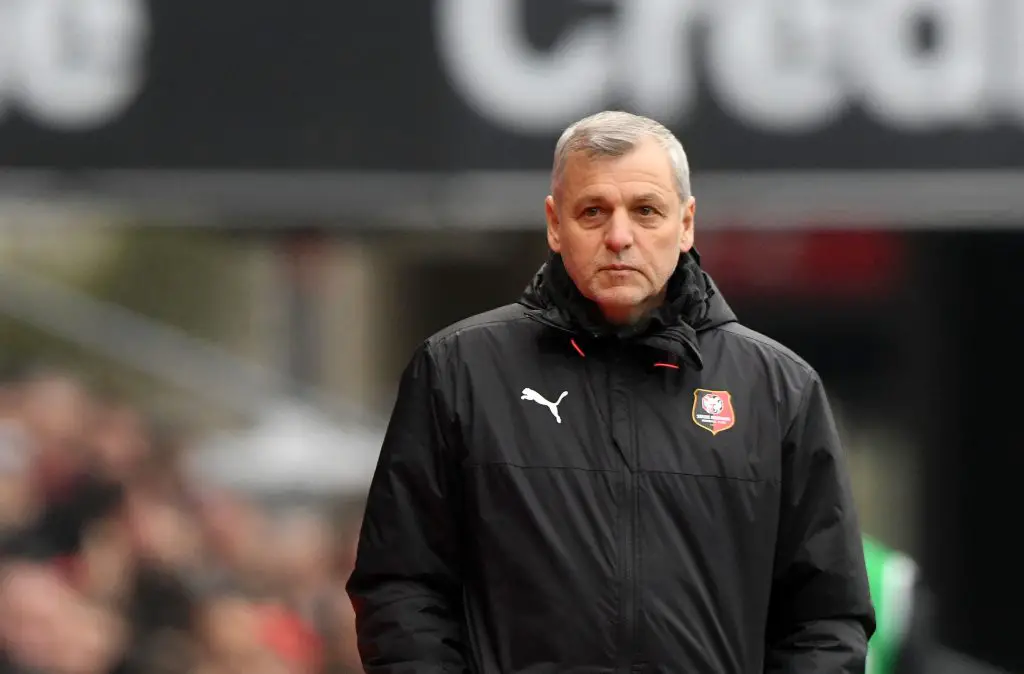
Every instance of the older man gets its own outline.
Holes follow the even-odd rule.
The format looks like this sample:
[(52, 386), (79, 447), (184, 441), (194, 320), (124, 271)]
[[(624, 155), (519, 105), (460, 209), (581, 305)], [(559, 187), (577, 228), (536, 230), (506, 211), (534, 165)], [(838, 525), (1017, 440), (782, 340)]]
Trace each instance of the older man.
[(705, 273), (693, 248), (695, 206), (684, 149), (669, 131), (651, 119), (606, 111), (568, 127), (556, 146), (551, 195), (546, 199), (547, 235), (552, 254), (520, 301), (455, 324), (424, 342), (405, 371), (370, 493), (355, 568), (347, 587), (355, 606), (360, 650), (366, 672), (590, 673), (611, 672), (824, 674), (862, 672), (874, 622), (858, 526), (843, 458), (823, 386), (815, 371), (787, 348), (742, 326)]

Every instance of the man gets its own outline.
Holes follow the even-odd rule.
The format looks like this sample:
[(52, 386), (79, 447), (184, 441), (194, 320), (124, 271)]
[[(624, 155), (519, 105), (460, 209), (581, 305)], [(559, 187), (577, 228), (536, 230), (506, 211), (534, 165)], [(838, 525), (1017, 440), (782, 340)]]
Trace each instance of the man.
[(366, 672), (580, 673), (585, 672), (836, 674), (862, 672), (873, 620), (858, 524), (834, 424), (821, 382), (810, 367), (787, 349), (739, 324), (693, 251), (695, 206), (684, 149), (669, 131), (652, 120), (610, 111), (583, 120), (567, 129), (556, 146), (551, 195), (545, 200), (551, 256), (519, 302), (463, 321), (426, 340), (406, 368), (371, 488), (349, 592), (356, 612), (359, 647)]

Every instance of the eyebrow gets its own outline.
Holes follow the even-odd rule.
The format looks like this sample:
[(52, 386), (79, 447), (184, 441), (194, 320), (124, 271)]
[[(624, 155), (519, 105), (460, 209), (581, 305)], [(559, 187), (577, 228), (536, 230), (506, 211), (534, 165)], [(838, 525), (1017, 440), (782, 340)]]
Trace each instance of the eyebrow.
[[(656, 192), (645, 192), (631, 198), (629, 203), (636, 204), (655, 204), (659, 206), (664, 206), (667, 200), (660, 194)], [(573, 205), (574, 209), (589, 207), (596, 204), (602, 204), (607, 202), (607, 198), (601, 194), (590, 194), (582, 197), (576, 200)]]
[(607, 198), (599, 194), (591, 194), (580, 197), (574, 201), (573, 208), (579, 208), (599, 203), (603, 203), (607, 201)]
[(666, 201), (660, 194), (653, 192), (647, 192), (636, 196), (633, 200), (635, 202), (652, 202), (662, 204)]

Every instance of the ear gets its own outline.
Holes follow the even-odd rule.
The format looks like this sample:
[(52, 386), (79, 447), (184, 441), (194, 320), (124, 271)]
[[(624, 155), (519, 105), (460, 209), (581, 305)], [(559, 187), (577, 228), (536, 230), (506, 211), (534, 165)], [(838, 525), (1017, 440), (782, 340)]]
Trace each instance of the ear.
[(682, 226), (680, 232), (680, 250), (683, 254), (688, 253), (694, 244), (695, 215), (696, 205), (695, 198), (691, 196), (685, 204), (682, 210)]
[(547, 224), (547, 236), (549, 247), (554, 253), (560, 253), (560, 224), (557, 212), (556, 204), (553, 196), (550, 195), (545, 198), (545, 212)]

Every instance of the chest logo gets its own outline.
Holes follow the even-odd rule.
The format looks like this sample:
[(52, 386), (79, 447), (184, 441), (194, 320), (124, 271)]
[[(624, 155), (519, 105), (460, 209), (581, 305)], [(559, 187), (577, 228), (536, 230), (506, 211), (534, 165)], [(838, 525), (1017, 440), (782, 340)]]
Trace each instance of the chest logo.
[(692, 413), (692, 419), (696, 425), (715, 435), (733, 427), (735, 423), (735, 416), (730, 393), (726, 391), (720, 391), (704, 389), (695, 389)]
[(567, 391), (563, 391), (558, 398), (556, 402), (550, 402), (534, 390), (526, 387), (522, 392), (521, 400), (528, 400), (547, 407), (554, 417), (557, 423), (561, 424), (562, 420), (559, 414), (558, 407), (567, 395)]

